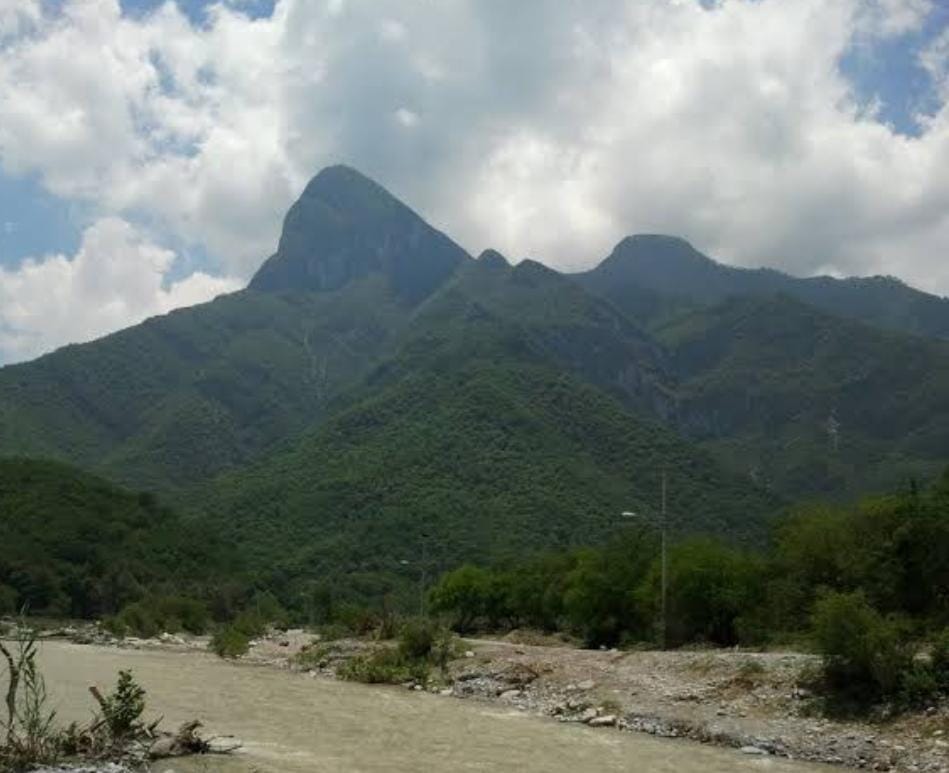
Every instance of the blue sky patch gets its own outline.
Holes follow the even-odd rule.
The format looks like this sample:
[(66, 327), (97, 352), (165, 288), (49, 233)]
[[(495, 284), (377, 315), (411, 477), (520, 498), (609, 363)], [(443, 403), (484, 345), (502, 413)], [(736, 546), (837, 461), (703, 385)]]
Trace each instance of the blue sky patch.
[(8, 268), (18, 265), (25, 257), (39, 257), (52, 253), (64, 253), (71, 256), (76, 250), (81, 237), (80, 218), (75, 206), (47, 193), (33, 177), (10, 177), (0, 174), (0, 266)]
[(921, 127), (917, 119), (919, 115), (933, 115), (940, 107), (940, 102), (929, 74), (919, 63), (919, 55), (949, 24), (949, 4), (937, 4), (929, 15), (922, 29), (895, 38), (855, 44), (841, 61), (841, 70), (853, 85), (858, 99), (865, 106), (877, 101), (880, 105), (878, 119), (906, 136), (920, 136)]

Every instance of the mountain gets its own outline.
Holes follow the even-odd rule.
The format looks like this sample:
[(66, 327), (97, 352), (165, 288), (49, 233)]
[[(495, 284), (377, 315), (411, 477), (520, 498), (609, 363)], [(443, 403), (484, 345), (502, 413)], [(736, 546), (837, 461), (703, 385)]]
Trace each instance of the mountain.
[(250, 290), (269, 292), (332, 291), (374, 274), (384, 275), (397, 296), (414, 302), (426, 297), (449, 277), (460, 263), (470, 260), (466, 252), (442, 233), (431, 227), (415, 213), (380, 186), (349, 167), (333, 166), (323, 170), (308, 184), (300, 198), (292, 205), (285, 219), (277, 252), (266, 261), (250, 283)]
[[(243, 291), (170, 314), (88, 344), (67, 347), (30, 363), (0, 368), (0, 456), (25, 455), (73, 463), (123, 485), (156, 490), (190, 519), (233, 537), (251, 572), (268, 576), (268, 587), (329, 573), (370, 596), (407, 577), (403, 563), (421, 551), (432, 566), (594, 540), (616, 527), (619, 510), (655, 511), (660, 471), (670, 474), (672, 511), (683, 528), (755, 540), (776, 508), (793, 497), (880, 490), (943, 465), (949, 442), (949, 346), (937, 336), (916, 336), (828, 313), (820, 303), (766, 289), (767, 282), (808, 283), (771, 272), (735, 289), (733, 274), (675, 239), (643, 236), (626, 240), (596, 271), (566, 276), (533, 261), (512, 264), (493, 249), (474, 259), (381, 187), (347, 167), (332, 167), (315, 176), (288, 214), (277, 250)], [(860, 282), (840, 286), (854, 309), (871, 304)], [(897, 300), (879, 319), (910, 319)]]
[(0, 454), (53, 458), (96, 471), (124, 484), (162, 491), (181, 488), (251, 459), (324, 415), (331, 398), (362, 375), (405, 319), (407, 311), (377, 276), (353, 283), (335, 294), (276, 294), (245, 291), (154, 319), (89, 344), (66, 347), (33, 362), (0, 368)]
[(677, 386), (676, 422), (681, 433), (700, 443), (735, 470), (741, 470), (769, 488), (797, 496), (835, 496), (896, 489), (911, 478), (933, 478), (946, 464), (949, 435), (949, 343), (888, 332), (830, 315), (786, 296), (736, 298), (680, 317), (657, 329), (657, 337), (665, 346)]
[(411, 315), (414, 306), (446, 279), (460, 264), (474, 260), (375, 183), (347, 167), (330, 167), (316, 176), (288, 213), (277, 253), (266, 261), (245, 291), (153, 319), (90, 344), (66, 347), (31, 363), (0, 368), (0, 452), (58, 459), (93, 469), (126, 484), (163, 491), (184, 488), (229, 467), (242, 464), (324, 416), (331, 399), (364, 375)]
[(630, 509), (653, 515), (658, 511), (660, 470), (671, 470), (675, 484), (670, 506), (682, 516), (676, 527), (757, 541), (779, 500), (741, 477), (723, 472), (714, 459), (655, 423), (632, 416), (618, 400), (568, 374), (523, 337), (484, 318), (474, 325), (478, 346), (461, 359), (451, 339), (427, 343), (422, 354), (414, 344), (381, 368), (366, 396), (288, 447), (249, 468), (228, 473), (215, 480), (206, 502), (206, 518), (227, 528), (240, 543), (253, 546), (255, 564), (321, 568), (378, 577), (448, 569), (465, 561), (517, 557), (538, 549), (591, 543), (623, 525), (618, 513)]
[(647, 323), (657, 318), (668, 319), (673, 313), (690, 307), (715, 305), (733, 297), (784, 294), (817, 307), (833, 315), (857, 320), (884, 329), (949, 340), (949, 300), (918, 291), (891, 277), (877, 277), (838, 279), (825, 276), (798, 278), (770, 269), (748, 269), (725, 266), (700, 253), (684, 240), (676, 237), (644, 234), (626, 238), (593, 270), (575, 276), (585, 287), (614, 301), (634, 318)]
[[(97, 477), (58, 463), (20, 459), (0, 459), (0, 614), (18, 613), (25, 604), (32, 613), (85, 618), (118, 611), (126, 602), (136, 600), (147, 591), (195, 589), (224, 566), (223, 544), (204, 528), (182, 521), (175, 513), (158, 504), (154, 496), (125, 490)], [(231, 571), (236, 567), (233, 554), (226, 560)]]

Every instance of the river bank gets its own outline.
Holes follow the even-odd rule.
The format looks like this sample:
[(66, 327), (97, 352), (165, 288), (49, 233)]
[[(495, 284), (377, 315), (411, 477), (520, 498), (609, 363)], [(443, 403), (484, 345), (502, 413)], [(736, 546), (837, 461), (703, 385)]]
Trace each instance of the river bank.
[[(881, 722), (833, 720), (820, 716), (817, 699), (801, 683), (820, 666), (816, 656), (797, 653), (757, 653), (730, 651), (601, 651), (520, 642), (513, 640), (466, 640), (466, 657), (451, 661), (444, 676), (445, 685), (437, 690), (443, 695), (492, 702), (529, 713), (553, 717), (562, 721), (736, 748), (749, 755), (767, 755), (864, 769), (942, 773), (949, 770), (949, 705), (931, 706), (924, 711)], [(293, 666), (293, 651), (306, 646), (297, 637), (282, 637), (275, 643), (259, 642), (248, 655), (248, 661)], [(342, 641), (322, 647), (328, 653), (319, 673), (333, 675), (348, 657), (365, 649), (364, 642)]]
[[(458, 700), (395, 686), (371, 686), (318, 676), (254, 659), (236, 663), (224, 661), (209, 653), (162, 643), (131, 647), (80, 645), (53, 640), (42, 645), (40, 662), (61, 722), (85, 719), (89, 713), (88, 684), (110, 684), (118, 668), (131, 669), (147, 692), (146, 720), (162, 717), (171, 727), (195, 715), (202, 720), (209, 735), (232, 733), (244, 742), (238, 753), (209, 759), (202, 756), (161, 761), (152, 768), (159, 773), (251, 773), (445, 773), (499, 773), (516, 769), (520, 773), (575, 773), (579, 770), (626, 773), (633, 769), (653, 773), (776, 773), (821, 773), (822, 765), (743, 755), (736, 750), (589, 727), (579, 723), (565, 724), (491, 701)], [(268, 641), (261, 649), (290, 649)]]
[[(464, 656), (453, 660), (430, 690), (443, 696), (495, 704), (510, 710), (611, 730), (630, 731), (739, 749), (746, 755), (782, 757), (865, 769), (936, 773), (949, 772), (949, 705), (935, 705), (916, 713), (878, 722), (830, 720), (819, 715), (816, 698), (802, 685), (819, 664), (814, 656), (792, 652), (760, 653), (725, 651), (594, 651), (559, 645), (526, 643), (514, 637), (507, 640), (465, 640)], [(311, 677), (333, 678), (347, 660), (379, 644), (351, 638), (323, 643), (316, 634), (291, 630), (257, 640), (239, 663), (303, 671)], [(208, 643), (204, 637), (164, 636), (156, 640), (128, 639), (111, 645), (133, 649), (184, 651), (203, 651)], [(77, 635), (78, 640), (105, 642), (104, 636)]]

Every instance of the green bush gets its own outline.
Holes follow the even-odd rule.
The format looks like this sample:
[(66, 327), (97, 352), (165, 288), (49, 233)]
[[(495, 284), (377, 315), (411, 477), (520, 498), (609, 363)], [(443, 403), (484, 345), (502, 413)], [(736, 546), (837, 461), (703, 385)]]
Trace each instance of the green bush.
[[(755, 624), (755, 616), (764, 599), (764, 566), (760, 558), (706, 538), (694, 538), (674, 546), (668, 553), (667, 641), (671, 645), (702, 642), (722, 646), (753, 642), (743, 640), (742, 635), (754, 641), (761, 638), (760, 624)], [(659, 563), (655, 562), (649, 575), (639, 590), (639, 595), (649, 612), (650, 618), (659, 620), (661, 598)]]
[(267, 624), (265, 620), (254, 611), (244, 611), (237, 616), (228, 626), (241, 634), (249, 640), (262, 636), (267, 631)]
[(111, 694), (105, 698), (102, 704), (103, 716), (110, 733), (114, 739), (122, 739), (136, 732), (141, 729), (140, 720), (145, 708), (145, 690), (134, 681), (131, 671), (120, 669), (117, 685)]
[(436, 639), (437, 627), (433, 621), (422, 618), (418, 618), (405, 622), (399, 631), (398, 650), (404, 660), (416, 660), (428, 658), (431, 654)]
[(250, 637), (234, 625), (227, 625), (217, 630), (212, 637), (208, 647), (221, 658), (235, 659), (247, 653), (249, 649)]
[(356, 656), (347, 661), (338, 672), (339, 676), (346, 680), (372, 684), (382, 683), (389, 684), (399, 684), (409, 681), (426, 682), (428, 675), (428, 665), (423, 661), (407, 661), (398, 650), (387, 647), (382, 647), (367, 654)]
[[(886, 619), (871, 607), (861, 592), (849, 593), (830, 593), (816, 603), (813, 619), (813, 632), (818, 651), (822, 657), (824, 677), (832, 698), (853, 708), (864, 707), (883, 700), (896, 698), (906, 683), (907, 675), (914, 667), (912, 653), (902, 640), (898, 626)], [(921, 682), (917, 674), (909, 677), (914, 690)]]
[(141, 600), (127, 605), (114, 617), (108, 617), (102, 622), (105, 628), (118, 636), (133, 635), (144, 638), (151, 638), (164, 632), (175, 633), (182, 631), (198, 635), (206, 631), (209, 621), (209, 614), (206, 606), (201, 602), (191, 598), (175, 596), (149, 596)]
[(484, 615), (487, 606), (492, 574), (487, 570), (468, 564), (444, 575), (430, 592), (430, 602), (432, 611), (453, 615), (452, 626), (462, 633), (471, 630), (480, 617)]
[(900, 708), (925, 708), (939, 693), (940, 689), (934, 669), (929, 663), (913, 662), (900, 676), (900, 686), (897, 698)]

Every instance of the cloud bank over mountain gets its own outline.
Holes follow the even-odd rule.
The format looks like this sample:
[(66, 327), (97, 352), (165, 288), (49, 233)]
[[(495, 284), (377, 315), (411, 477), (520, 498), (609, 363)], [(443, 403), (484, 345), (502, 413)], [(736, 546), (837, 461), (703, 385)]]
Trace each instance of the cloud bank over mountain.
[[(931, 0), (728, 0), (702, 3), (689, 0), (419, 3), (408, 0), (279, 0), (270, 16), (256, 16), (240, 3), (210, 3), (197, 18), (170, 2), (148, 10), (124, 8), (114, 0), (66, 0), (61, 4), (0, 0), (0, 170), (7, 177), (33, 176), (47, 192), (82, 211), (82, 246), (75, 254), (0, 260), (0, 361), (22, 359), (69, 340), (83, 340), (175, 304), (197, 302), (245, 281), (274, 248), (283, 213), (316, 170), (329, 163), (348, 162), (383, 183), (475, 254), (488, 245), (562, 269), (589, 268), (628, 232), (664, 232), (683, 235), (704, 251), (737, 265), (769, 265), (797, 274), (893, 274), (932, 292), (949, 293), (949, 109), (949, 30), (927, 29), (938, 9)], [(840, 65), (846, 57), (912, 38), (925, 40), (909, 54), (925, 75), (937, 109), (919, 109), (913, 133), (887, 123), (880, 104), (859, 91)], [(26, 293), (40, 270), (51, 279), (109, 265), (94, 302), (75, 281), (57, 284), (62, 303), (90, 323), (65, 326)]]

